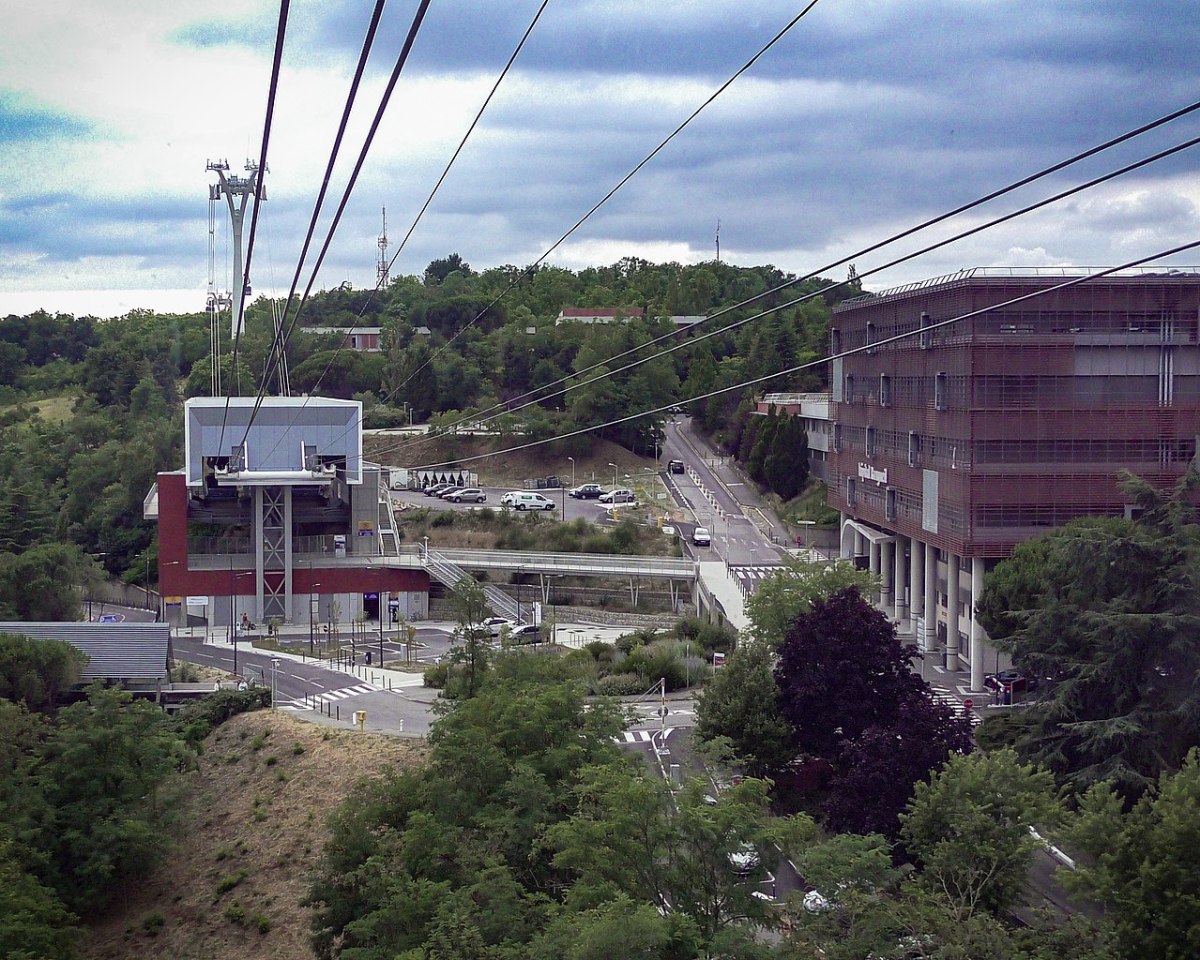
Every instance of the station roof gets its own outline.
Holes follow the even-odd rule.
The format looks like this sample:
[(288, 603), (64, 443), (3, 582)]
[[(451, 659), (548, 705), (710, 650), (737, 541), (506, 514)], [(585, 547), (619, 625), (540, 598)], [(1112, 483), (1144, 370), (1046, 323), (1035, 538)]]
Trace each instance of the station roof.
[(89, 657), (82, 671), (82, 682), (88, 683), (97, 679), (134, 685), (151, 684), (167, 678), (170, 652), (170, 628), (168, 623), (19, 622), (0, 622), (0, 635), (24, 635), (34, 640), (60, 640), (70, 643)]

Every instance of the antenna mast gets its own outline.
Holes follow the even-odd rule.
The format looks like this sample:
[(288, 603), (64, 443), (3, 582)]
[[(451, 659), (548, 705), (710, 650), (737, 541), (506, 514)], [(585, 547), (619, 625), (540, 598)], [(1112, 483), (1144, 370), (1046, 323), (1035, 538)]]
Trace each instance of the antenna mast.
[(720, 263), (720, 240), (719, 236), (720, 230), (720, 221), (718, 218), (716, 229), (715, 244), (716, 242), (716, 262)]
[(377, 265), (377, 288), (382, 288), (387, 284), (389, 273), (389, 263), (387, 255), (388, 241), (386, 230), (386, 208), (382, 208), (382, 229), (377, 242), (379, 250)]

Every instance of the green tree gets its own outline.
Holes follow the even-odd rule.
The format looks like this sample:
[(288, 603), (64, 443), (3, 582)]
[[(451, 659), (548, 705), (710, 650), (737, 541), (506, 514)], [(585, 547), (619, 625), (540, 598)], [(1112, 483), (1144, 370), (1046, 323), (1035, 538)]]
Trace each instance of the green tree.
[(71, 960), (76, 955), (75, 946), (81, 935), (76, 919), (64, 906), (54, 892), (25, 871), (12, 854), (11, 845), (0, 836), (0, 953), (9, 960)]
[(1162, 772), (1155, 789), (1146, 793), (1126, 815), (1121, 797), (1111, 784), (1096, 784), (1081, 798), (1077, 817), (1070, 827), (1073, 845), (1088, 855), (1076, 873), (1063, 879), (1106, 903), (1114, 921), (1118, 951), (1122, 957), (1167, 960), (1195, 956), (1200, 948), (1200, 870), (1194, 853), (1200, 844), (1200, 750), (1191, 749), (1178, 772)]
[(77, 547), (67, 544), (40, 544), (20, 554), (0, 554), (0, 607), (8, 608), (12, 619), (28, 621), (75, 621), (81, 618), (81, 586), (94, 575), (94, 567)]
[(56, 735), (47, 742), (38, 772), (39, 784), (53, 811), (53, 819), (38, 841), (48, 855), (50, 877), (65, 903), (80, 914), (92, 914), (105, 906), (121, 881), (148, 871), (165, 844), (159, 823), (167, 808), (158, 800), (166, 774), (190, 762), (191, 755), (175, 732), (168, 716), (148, 701), (135, 701), (128, 693), (95, 685), (89, 687), (87, 700), (61, 709)]
[(56, 640), (35, 640), (23, 635), (0, 634), (0, 697), (16, 703), (23, 703), (31, 711), (46, 712), (55, 708), (63, 694), (79, 682), (82, 669), (89, 658), (68, 642)]
[(781, 769), (794, 755), (791, 743), (791, 729), (779, 710), (775, 680), (772, 673), (773, 653), (771, 645), (752, 639), (736, 649), (725, 666), (717, 670), (702, 690), (697, 707), (697, 735), (706, 742), (721, 737), (728, 739), (736, 757), (743, 762), (751, 776), (763, 776)]
[(450, 651), (450, 661), (458, 667), (452, 670), (447, 685), (446, 696), (473, 697), (479, 689), (488, 665), (488, 643), (491, 631), (482, 624), (488, 613), (488, 603), (485, 591), (479, 582), (470, 576), (463, 576), (451, 591), (450, 604), (458, 624)]
[(786, 636), (790, 622), (797, 617), (810, 611), (814, 601), (826, 599), (841, 590), (854, 589), (867, 596), (877, 589), (878, 579), (868, 571), (859, 570), (852, 563), (799, 560), (785, 557), (782, 568), (764, 579), (746, 602), (746, 611), (751, 635), (759, 641), (772, 647), (778, 647)]
[(771, 448), (764, 462), (764, 472), (768, 486), (784, 501), (790, 500), (803, 490), (808, 478), (809, 471), (807, 437), (800, 417), (784, 415), (780, 420)]
[(978, 753), (951, 757), (929, 782), (917, 782), (907, 813), (901, 815), (903, 844), (922, 864), (922, 878), (929, 888), (944, 896), (959, 919), (964, 919), (983, 909), (999, 915), (1016, 901), (1024, 888), (1032, 856), (1042, 844), (1030, 834), (1030, 828), (1054, 828), (1065, 816), (1050, 772), (1022, 764), (1010, 748), (987, 754)]
[(1189, 749), (1200, 741), (1200, 689), (1193, 680), (1200, 671), (1200, 647), (1195, 642), (1195, 625), (1200, 614), (1198, 534), (1184, 503), (1172, 508), (1162, 504), (1163, 515), (1174, 511), (1173, 524), (1111, 518), (1075, 520), (1049, 536), (1022, 544), (986, 578), (979, 618), (998, 647), (1012, 655), (1015, 664), (1036, 676), (1054, 678), (1026, 714), (1030, 732), (1016, 745), (1023, 755), (1050, 768), (1061, 779), (1080, 792), (1092, 784), (1111, 779), (1125, 795), (1136, 796), (1167, 770), (1177, 769)]

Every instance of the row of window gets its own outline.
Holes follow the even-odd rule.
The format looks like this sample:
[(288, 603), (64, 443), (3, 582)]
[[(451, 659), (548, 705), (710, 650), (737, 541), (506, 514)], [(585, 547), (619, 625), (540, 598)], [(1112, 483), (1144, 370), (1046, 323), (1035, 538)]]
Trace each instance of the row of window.
[[(907, 521), (915, 525), (921, 524), (923, 507), (921, 498), (918, 494), (894, 487), (861, 480), (854, 476), (843, 476), (838, 479), (838, 489), (849, 508), (860, 507), (877, 511), (888, 521)], [(965, 532), (964, 520), (965, 512), (961, 506), (943, 501), (939, 503), (938, 528), (940, 532), (961, 534)]]
[[(1121, 375), (1114, 372), (1093, 376), (978, 376), (971, 378), (939, 372), (932, 377), (848, 374), (844, 375), (841, 402), (850, 405), (863, 404), (884, 407), (931, 407), (938, 410), (998, 407), (1020, 409), (1105, 407), (1156, 404), (1163, 400), (1178, 403), (1200, 400), (1200, 376), (1175, 375), (1168, 380), (1154, 374)], [(1170, 397), (1159, 396), (1169, 386)]]
[(914, 430), (907, 432), (843, 424), (835, 421), (833, 425), (833, 448), (835, 452), (848, 452), (861, 451), (865, 457), (882, 457), (895, 460), (905, 458), (909, 466), (947, 466), (953, 469), (963, 469), (970, 466), (969, 446), (964, 439), (923, 436)]
[(854, 327), (844, 333), (839, 327), (830, 328), (831, 352), (835, 354), (864, 347), (873, 352), (872, 347), (895, 338), (909, 336), (908, 340), (898, 340), (897, 345), (910, 345), (913, 338), (921, 349), (931, 349), (935, 343), (976, 335), (1055, 335), (1085, 333), (1133, 333), (1160, 338), (1162, 334), (1184, 334), (1195, 340), (1197, 331), (1196, 317), (1191, 311), (1186, 319), (1181, 319), (1177, 311), (1081, 310), (1030, 311), (1014, 310), (996, 310), (971, 318), (963, 324), (951, 324), (933, 328), (950, 317), (935, 320), (925, 311), (917, 319), (903, 319), (888, 323), (866, 322), (864, 327)]

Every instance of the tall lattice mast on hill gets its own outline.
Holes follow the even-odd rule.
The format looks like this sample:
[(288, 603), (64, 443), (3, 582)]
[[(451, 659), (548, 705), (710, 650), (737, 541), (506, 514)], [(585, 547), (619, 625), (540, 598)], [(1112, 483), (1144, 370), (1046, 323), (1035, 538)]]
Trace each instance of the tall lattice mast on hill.
[(382, 208), (382, 229), (377, 242), (379, 250), (377, 265), (377, 288), (382, 288), (387, 284), (389, 273), (389, 263), (387, 254), (388, 242), (386, 230), (386, 208)]
[[(243, 292), (249, 293), (248, 278), (243, 277), (242, 258), (242, 226), (249, 198), (252, 194), (258, 202), (266, 200), (265, 191), (260, 189), (257, 163), (249, 159), (245, 162), (246, 178), (229, 173), (228, 160), (208, 161), (205, 169), (218, 175), (218, 182), (210, 185), (209, 208), (209, 283), (206, 309), (210, 316), (214, 368), (212, 382), (214, 396), (220, 395), (220, 380), (219, 359), (220, 335), (217, 317), (221, 310), (227, 308), (231, 310), (231, 338), (236, 339), (244, 331)], [(216, 203), (223, 195), (226, 199), (232, 227), (233, 251), (233, 286), (229, 293), (218, 295), (215, 286), (215, 241)]]

